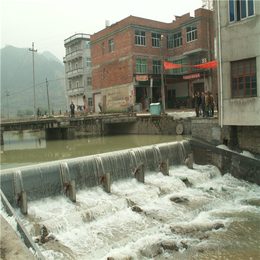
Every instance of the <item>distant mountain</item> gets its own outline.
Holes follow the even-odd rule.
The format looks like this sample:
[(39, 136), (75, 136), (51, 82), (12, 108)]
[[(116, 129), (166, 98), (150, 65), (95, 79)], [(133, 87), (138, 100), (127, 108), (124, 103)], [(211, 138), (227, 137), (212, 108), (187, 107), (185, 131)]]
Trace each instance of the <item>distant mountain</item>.
[(41, 54), (44, 56), (49, 60), (52, 60), (57, 62), (62, 63), (57, 57), (50, 52), (49, 51), (45, 51)]
[[(8, 102), (9, 108), (9, 116), (12, 117), (16, 116), (18, 110), (29, 110), (33, 111), (34, 107), (33, 71), (32, 52), (25, 48), (19, 48), (11, 46), (7, 46), (1, 49), (0, 59), (1, 61), (1, 112), (2, 116), (7, 116), (7, 98), (6, 93), (9, 92)], [(36, 110), (39, 107), (44, 112), (48, 106), (47, 98), (46, 79), (47, 77), (49, 84), (49, 96), (51, 109), (57, 112), (60, 110), (65, 111), (67, 102), (65, 94), (64, 75), (64, 65), (54, 55), (49, 52), (42, 54), (34, 52), (35, 74)]]

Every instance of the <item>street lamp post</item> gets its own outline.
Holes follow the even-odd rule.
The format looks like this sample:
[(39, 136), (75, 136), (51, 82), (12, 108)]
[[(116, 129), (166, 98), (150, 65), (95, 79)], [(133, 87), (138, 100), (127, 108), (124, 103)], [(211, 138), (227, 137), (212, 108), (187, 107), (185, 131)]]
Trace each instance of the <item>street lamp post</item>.
[(162, 43), (163, 35), (161, 35), (160, 48), (161, 64), (161, 88), (162, 104), (162, 108), (161, 110), (162, 114), (165, 114), (165, 95), (164, 80), (163, 76), (164, 68), (164, 63), (162, 53)]

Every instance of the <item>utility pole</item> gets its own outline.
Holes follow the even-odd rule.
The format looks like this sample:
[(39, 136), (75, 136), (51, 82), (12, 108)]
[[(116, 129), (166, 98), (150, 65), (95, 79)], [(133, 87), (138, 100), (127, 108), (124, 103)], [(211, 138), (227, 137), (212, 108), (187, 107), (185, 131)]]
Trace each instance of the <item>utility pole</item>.
[(9, 93), (8, 88), (5, 92), (5, 94), (7, 97), (7, 109), (8, 121), (9, 119), (9, 106), (8, 99), (10, 91)]
[(38, 51), (34, 49), (34, 41), (32, 44), (32, 48), (29, 48), (29, 51), (32, 51), (33, 59), (33, 79), (34, 95), (34, 120), (36, 120), (36, 97), (35, 82), (35, 73), (34, 58), (34, 52), (36, 52)]
[(163, 76), (164, 68), (164, 61), (162, 55), (162, 43), (163, 35), (161, 35), (160, 48), (161, 64), (161, 88), (162, 104), (162, 108), (161, 110), (162, 114), (165, 114), (165, 95), (164, 80)]
[(48, 86), (49, 84), (47, 78), (46, 77), (46, 82), (47, 94), (48, 106), (49, 114), (49, 118), (51, 114), (50, 107), (49, 97)]

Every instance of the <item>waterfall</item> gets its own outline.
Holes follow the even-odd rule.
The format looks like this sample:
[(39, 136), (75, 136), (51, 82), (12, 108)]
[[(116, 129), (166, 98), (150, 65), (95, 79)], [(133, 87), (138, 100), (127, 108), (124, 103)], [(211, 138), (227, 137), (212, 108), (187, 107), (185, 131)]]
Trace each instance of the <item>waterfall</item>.
[(76, 190), (100, 185), (100, 180), (106, 173), (110, 173), (110, 181), (114, 182), (121, 179), (130, 178), (134, 177), (134, 172), (143, 164), (145, 172), (152, 171), (158, 171), (160, 164), (167, 159), (169, 160), (169, 165), (174, 165), (183, 164), (183, 160), (190, 152), (190, 145), (188, 141), (165, 143), (156, 145), (139, 147), (130, 149), (90, 156), (81, 157), (67, 160), (63, 160), (23, 167), (18, 171), (13, 172), (13, 169), (2, 171), (1, 177), (1, 188), (12, 205), (17, 199), (17, 195), (22, 189), (26, 190), (28, 201), (40, 199), (45, 197), (54, 196), (62, 194), (66, 194), (66, 190), (70, 181), (75, 180), (75, 186)]

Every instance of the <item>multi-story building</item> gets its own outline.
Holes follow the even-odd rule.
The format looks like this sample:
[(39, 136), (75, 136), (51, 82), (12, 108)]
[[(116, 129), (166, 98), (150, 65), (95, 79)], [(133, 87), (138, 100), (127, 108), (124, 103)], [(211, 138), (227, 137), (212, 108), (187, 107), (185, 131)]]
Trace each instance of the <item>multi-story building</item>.
[(80, 106), (80, 107), (84, 106), (86, 101), (87, 107), (92, 111), (92, 91), (91, 68), (91, 63), (90, 38), (90, 34), (77, 33), (64, 40), (64, 45), (66, 49), (66, 55), (63, 59), (65, 66), (65, 81), (67, 101), (67, 106), (68, 110), (72, 101), (75, 105), (76, 109)]
[[(260, 126), (260, 35), (260, 1), (254, 0), (225, 0), (223, 1), (215, 1), (214, 4), (216, 27), (218, 61), (219, 100), (220, 114), (219, 118), (221, 126), (225, 125), (227, 126)], [(259, 127), (257, 129), (259, 141)]]
[[(99, 106), (104, 110), (124, 110), (128, 107), (137, 103), (142, 103), (142, 109), (148, 109), (150, 102), (157, 102), (161, 101), (161, 78), (162, 60), (183, 65), (196, 65), (215, 60), (214, 51), (214, 35), (213, 12), (205, 9), (199, 9), (195, 11), (195, 17), (190, 17), (189, 13), (175, 19), (172, 23), (166, 23), (130, 16), (92, 35), (91, 34), (92, 80), (93, 105), (95, 111), (99, 111)], [(166, 108), (170, 108), (191, 105), (191, 98), (194, 92), (210, 91), (217, 94), (217, 86), (214, 82), (214, 76), (216, 79), (216, 69), (197, 69), (189, 67), (182, 68), (167, 70), (163, 70), (163, 80), (165, 92), (165, 100)]]

